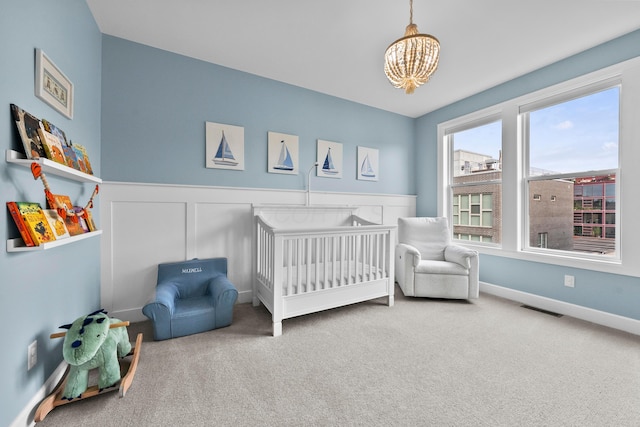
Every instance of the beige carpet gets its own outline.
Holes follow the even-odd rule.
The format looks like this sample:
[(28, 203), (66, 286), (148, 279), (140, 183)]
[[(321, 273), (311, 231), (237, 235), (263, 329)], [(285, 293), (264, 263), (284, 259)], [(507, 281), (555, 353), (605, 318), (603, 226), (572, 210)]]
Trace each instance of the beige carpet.
[(270, 316), (265, 308), (243, 304), (236, 306), (233, 324), (227, 328), (163, 342), (153, 342), (148, 322), (128, 327), (132, 341), (139, 330), (146, 333), (137, 374), (126, 396), (120, 400), (116, 391), (54, 409), (38, 426), (116, 426), (569, 426), (640, 426), (640, 337), (566, 317), (559, 317), (522, 308), (519, 304), (484, 294), (472, 302), (405, 298), (397, 288), (395, 307), (387, 307), (382, 299), (283, 321), (283, 336), (272, 338)]

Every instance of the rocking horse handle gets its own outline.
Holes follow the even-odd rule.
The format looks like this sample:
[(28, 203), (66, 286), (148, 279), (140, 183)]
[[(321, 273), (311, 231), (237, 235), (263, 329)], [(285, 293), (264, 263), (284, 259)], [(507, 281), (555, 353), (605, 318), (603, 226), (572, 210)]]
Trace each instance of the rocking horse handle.
[[(121, 327), (125, 326), (129, 326), (130, 322), (128, 321), (121, 321), (123, 322), (114, 323), (110, 325), (110, 329), (113, 328)], [(66, 332), (57, 332), (59, 333), (54, 333), (50, 335), (50, 339), (59, 338), (66, 336)]]

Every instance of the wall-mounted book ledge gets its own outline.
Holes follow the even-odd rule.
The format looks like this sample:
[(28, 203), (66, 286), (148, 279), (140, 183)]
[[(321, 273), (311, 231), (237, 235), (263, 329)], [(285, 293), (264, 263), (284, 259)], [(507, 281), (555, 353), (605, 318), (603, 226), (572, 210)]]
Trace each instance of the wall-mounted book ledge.
[(35, 162), (40, 164), (43, 172), (47, 174), (56, 175), (65, 178), (81, 182), (102, 183), (102, 179), (61, 164), (46, 158), (34, 159), (28, 159), (23, 154), (13, 150), (6, 150), (6, 162), (21, 165), (30, 169), (32, 163)]
[(101, 235), (103, 230), (96, 230), (98, 231), (89, 232), (50, 242), (44, 243), (38, 246), (26, 246), (21, 238), (8, 239), (6, 245), (7, 252), (16, 252), (39, 251), (45, 250), (64, 245), (80, 241), (89, 238)]

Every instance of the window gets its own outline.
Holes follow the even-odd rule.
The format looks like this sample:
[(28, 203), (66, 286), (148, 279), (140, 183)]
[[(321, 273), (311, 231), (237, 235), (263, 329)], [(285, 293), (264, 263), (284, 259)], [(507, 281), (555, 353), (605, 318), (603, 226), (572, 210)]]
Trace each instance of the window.
[[(615, 190), (618, 167), (619, 123), (619, 85), (605, 87), (598, 86), (559, 96), (521, 108), (523, 139), (528, 150), (528, 166), (525, 171), (526, 190), (535, 197), (540, 196), (541, 203), (529, 203), (527, 219), (529, 240), (525, 242), (525, 248), (542, 248), (580, 253), (615, 256), (616, 198)], [(551, 198), (555, 203), (543, 203)], [(545, 235), (543, 246), (540, 235)]]
[[(615, 65), (442, 122), (437, 125), (437, 213), (456, 221), (454, 237), (458, 242), (470, 246), (482, 254), (640, 277), (640, 246), (634, 243), (635, 236), (640, 236), (640, 222), (635, 220), (640, 204), (640, 169), (637, 164), (640, 157), (640, 121), (636, 118), (640, 107), (640, 57)], [(479, 225), (463, 225), (473, 220), (471, 195), (491, 195), (491, 209), (483, 212), (491, 217), (492, 227), (485, 227), (482, 217)], [(482, 154), (499, 161), (490, 163), (495, 173), (494, 179), (480, 180), (481, 175), (472, 171), (481, 164), (473, 158), (461, 158), (458, 150)], [(489, 242), (488, 230), (496, 237)], [(481, 200), (479, 208), (482, 214), (485, 205)], [(495, 132), (487, 132), (493, 126)]]
[(458, 129), (453, 129), (447, 136), (451, 162), (449, 166), (452, 173), (449, 183), (450, 205), (454, 239), (486, 243), (499, 243), (501, 234), (500, 216), (502, 175), (501, 166), (501, 146), (502, 142), (501, 121), (490, 117), (475, 124)]
[(476, 193), (472, 194), (455, 194), (453, 197), (453, 226), (460, 226), (493, 227), (492, 200), (493, 194), (491, 193), (487, 194)]
[(543, 248), (547, 248), (548, 242), (548, 233), (544, 232), (538, 234), (538, 247)]

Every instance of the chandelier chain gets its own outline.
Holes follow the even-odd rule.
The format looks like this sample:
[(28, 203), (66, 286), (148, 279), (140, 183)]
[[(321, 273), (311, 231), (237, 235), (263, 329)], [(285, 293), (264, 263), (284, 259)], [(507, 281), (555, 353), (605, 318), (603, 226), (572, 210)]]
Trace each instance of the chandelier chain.
[(410, 0), (410, 24), (413, 24), (413, 0)]

